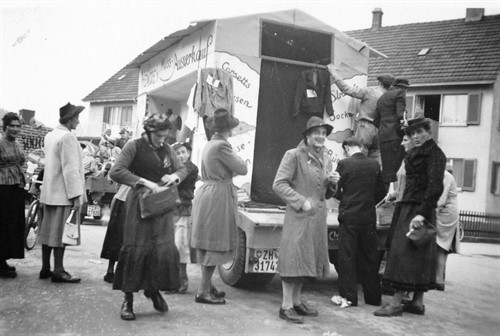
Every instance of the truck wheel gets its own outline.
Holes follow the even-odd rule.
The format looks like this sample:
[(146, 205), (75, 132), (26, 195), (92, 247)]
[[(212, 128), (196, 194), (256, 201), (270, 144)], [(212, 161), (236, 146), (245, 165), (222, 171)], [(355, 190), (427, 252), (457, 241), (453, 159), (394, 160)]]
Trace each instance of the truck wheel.
[(335, 269), (337, 272), (338, 274), (338, 250), (329, 250), (328, 253), (329, 253), (329, 257), (330, 263), (332, 263), (334, 265)]
[(219, 273), (221, 278), (225, 284), (236, 287), (255, 287), (267, 284), (267, 283), (271, 282), (275, 275), (274, 273), (245, 273), (246, 236), (244, 231), (238, 228), (238, 244), (233, 260), (225, 264), (218, 266)]

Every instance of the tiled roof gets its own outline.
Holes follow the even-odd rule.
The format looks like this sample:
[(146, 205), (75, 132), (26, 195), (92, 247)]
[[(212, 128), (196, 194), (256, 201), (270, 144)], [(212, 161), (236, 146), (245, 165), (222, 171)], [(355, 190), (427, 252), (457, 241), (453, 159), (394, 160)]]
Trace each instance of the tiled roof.
[(86, 102), (96, 102), (119, 101), (132, 100), (137, 96), (138, 92), (139, 73), (140, 69), (136, 68), (127, 68), (125, 67), (119, 71), (83, 99)]
[[(345, 32), (350, 36), (364, 42), (373, 48), (388, 56), (388, 59), (376, 58), (370, 58), (368, 85), (376, 85), (376, 77), (381, 74), (388, 73), (409, 79), (412, 85), (429, 85), (443, 83), (451, 83), (492, 82), (496, 80), (499, 74), (500, 62), (500, 15), (483, 16), (482, 20), (466, 22), (465, 18), (460, 19), (382, 27), (377, 30), (368, 29)], [(422, 56), (417, 55), (423, 48), (429, 48), (428, 53)]]

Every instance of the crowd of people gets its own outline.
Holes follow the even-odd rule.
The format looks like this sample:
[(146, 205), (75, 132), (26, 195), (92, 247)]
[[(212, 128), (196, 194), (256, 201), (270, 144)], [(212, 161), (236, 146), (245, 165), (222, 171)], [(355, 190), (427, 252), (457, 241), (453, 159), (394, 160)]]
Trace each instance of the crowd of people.
[[(326, 199), (334, 197), (339, 203), (339, 295), (351, 306), (358, 306), (357, 282), (362, 283), (364, 303), (381, 307), (373, 313), (377, 316), (400, 316), (403, 312), (425, 315), (424, 293), (432, 289), (444, 290), (446, 257), (449, 253), (458, 252), (456, 186), (452, 175), (446, 171), (446, 157), (432, 137), (430, 120), (422, 117), (406, 120), (405, 89), (410, 85), (408, 80), (387, 75), (379, 76), (377, 88), (349, 87), (331, 66), (327, 67), (335, 83), (342, 92), (360, 101), (355, 117), (353, 134), (341, 143), (345, 155), (334, 171), (324, 143), (334, 128), (317, 116), (310, 117), (302, 134), (304, 140), (284, 154), (273, 183), (273, 190), (286, 204), (278, 266), (282, 287), (282, 300), (278, 317), (291, 323), (304, 323), (304, 317), (318, 316), (320, 312), (307, 306), (302, 297), (302, 287), (305, 282), (328, 275), (330, 267), (328, 248)], [(123, 320), (135, 320), (134, 293), (141, 291), (152, 301), (155, 311), (166, 312), (170, 309), (160, 292), (186, 294), (188, 287), (187, 264), (198, 263), (202, 277), (194, 297), (196, 303), (218, 305), (226, 303), (225, 294), (213, 285), (212, 278), (216, 267), (232, 260), (237, 246), (237, 217), (238, 198), (232, 177), (247, 174), (248, 167), (227, 140), (240, 121), (224, 109), (217, 109), (204, 123), (212, 135), (202, 152), (200, 169), (190, 161), (191, 147), (189, 142), (174, 142), (169, 135), (173, 125), (167, 113), (149, 114), (143, 122), (144, 131), (139, 138), (132, 140), (126, 128), (120, 131), (121, 139), (109, 139), (110, 132), (104, 133), (98, 151), (113, 163), (108, 176), (120, 185), (111, 205), (111, 212), (100, 257), (109, 260), (104, 280), (124, 293), (120, 315)], [(41, 197), (44, 213), (41, 226), (42, 265), (39, 278), (55, 282), (78, 283), (81, 279), (70, 274), (63, 265), (66, 244), (63, 240), (64, 226), (72, 210), (78, 211), (86, 196), (84, 177), (97, 171), (96, 151), (88, 145), (81, 145), (71, 131), (77, 128), (83, 107), (68, 103), (59, 109), (59, 125), (45, 136), (46, 163)], [(24, 258), (24, 153), (17, 140), (22, 124), (17, 114), (7, 113), (3, 119), (4, 134), (0, 141), (0, 277), (16, 277), (16, 268), (7, 264), (7, 259)], [(377, 252), (376, 205), (383, 200), (396, 202), (388, 243), (387, 260), (381, 283), (379, 275), (379, 257)], [(146, 218), (141, 212), (141, 203), (146, 193), (159, 193), (174, 186), (177, 190), (181, 202), (175, 209)], [(394, 292), (391, 301), (382, 305), (382, 285)], [(405, 299), (405, 293), (413, 293), (412, 300)], [(199, 179), (204, 182), (196, 189)]]

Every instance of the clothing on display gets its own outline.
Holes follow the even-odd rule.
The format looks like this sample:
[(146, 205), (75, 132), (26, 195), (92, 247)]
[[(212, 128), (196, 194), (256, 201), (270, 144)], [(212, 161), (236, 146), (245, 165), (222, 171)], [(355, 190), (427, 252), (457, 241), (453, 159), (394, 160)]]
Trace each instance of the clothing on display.
[(232, 116), (233, 114), (234, 105), (232, 76), (224, 70), (217, 68), (206, 68), (200, 70), (200, 73), (194, 101), (194, 110), (202, 117), (206, 116), (208, 117), (213, 116), (215, 110), (222, 108), (228, 110)]
[(293, 116), (296, 117), (300, 112), (311, 116), (315, 115), (322, 118), (325, 108), (329, 116), (333, 116), (333, 109), (331, 95), (331, 86), (329, 73), (321, 69), (315, 68), (301, 72), (298, 79), (295, 92), (293, 110)]

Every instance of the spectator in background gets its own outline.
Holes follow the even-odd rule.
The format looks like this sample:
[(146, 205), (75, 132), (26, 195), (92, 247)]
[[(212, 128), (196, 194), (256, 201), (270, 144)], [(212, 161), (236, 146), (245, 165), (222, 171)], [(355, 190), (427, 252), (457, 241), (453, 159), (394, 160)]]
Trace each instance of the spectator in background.
[(124, 127), (120, 129), (119, 133), (120, 137), (116, 142), (116, 146), (120, 148), (121, 149), (123, 149), (124, 145), (128, 142), (132, 135), (132, 132), (130, 131), (125, 127)]
[(216, 266), (224, 264), (232, 260), (237, 246), (237, 227), (236, 223), (237, 205), (237, 191), (232, 181), (234, 176), (247, 174), (247, 166), (244, 160), (237, 155), (228, 141), (231, 130), (239, 125), (239, 120), (231, 116), (226, 109), (216, 109), (213, 116), (207, 118), (206, 125), (213, 134), (210, 140), (203, 149), (202, 156), (201, 170), (203, 185), (197, 189), (193, 202), (192, 215), (193, 222), (192, 226), (191, 245), (196, 251), (196, 260), (201, 268), (201, 281), (194, 302), (205, 304), (225, 304), (225, 293), (216, 289), (212, 283), (212, 277)]
[(287, 151), (282, 159), (274, 180), (273, 189), (276, 194), (287, 203), (279, 252), (278, 270), (281, 276), (283, 296), (279, 314), (280, 318), (293, 323), (303, 323), (303, 316), (318, 316), (318, 311), (308, 307), (302, 302), (301, 291), (303, 283), (308, 279), (322, 278), (329, 274), (328, 238), (326, 221), (327, 215), (327, 209), (325, 201), (327, 191), (329, 197), (333, 196), (331, 181), (336, 176), (331, 171), (331, 162), (324, 144), (327, 137), (332, 131), (333, 127), (323, 122), (322, 118), (314, 116), (308, 120), (306, 128), (303, 132), (303, 139), (296, 148)]
[[(83, 157), (79, 143), (76, 137), (72, 132), (79, 125), (79, 114), (84, 110), (84, 106), (75, 106), (69, 103), (60, 108), (59, 124), (45, 136), (44, 144), (45, 160), (44, 181), (41, 193), (40, 200), (44, 207), (39, 239), (42, 246), (42, 269), (39, 275), (40, 279), (52, 278), (52, 282), (60, 282), (75, 283), (80, 282), (81, 278), (75, 278), (66, 271), (63, 265), (65, 246), (62, 242), (62, 237), (65, 223), (72, 209), (77, 211), (76, 218), (79, 218), (79, 210), (85, 196)], [(50, 271), (50, 258), (52, 250), (54, 251), (54, 271)]]
[(192, 200), (194, 197), (195, 184), (198, 179), (198, 167), (190, 161), (191, 147), (188, 142), (175, 142), (172, 146), (178, 157), (180, 162), (186, 166), (188, 174), (186, 178), (178, 185), (178, 192), (182, 203), (178, 208), (174, 210), (175, 242), (177, 248), (179, 252), (180, 260), (180, 286), (178, 290), (171, 291), (170, 293), (174, 293), (185, 294), (188, 288), (187, 264), (191, 261), (189, 240), (191, 228), (191, 222)]
[(361, 88), (357, 86), (349, 86), (337, 73), (333, 64), (329, 64), (327, 68), (334, 82), (341, 92), (356, 99), (360, 100), (359, 108), (355, 116), (354, 135), (360, 140), (367, 151), (367, 156), (376, 160), (381, 164), (378, 133), (378, 129), (374, 122), (376, 115), (377, 102), (380, 96), (387, 92), (394, 81), (394, 77), (390, 75), (381, 75), (377, 77), (378, 83), (377, 87), (371, 87)]
[(385, 188), (379, 165), (376, 160), (366, 157), (362, 152), (362, 143), (358, 138), (350, 137), (343, 141), (342, 146), (348, 157), (338, 162), (337, 171), (340, 177), (337, 184), (337, 192), (335, 196), (340, 201), (338, 218), (339, 224), (339, 288), (340, 296), (351, 302), (352, 306), (358, 306), (358, 299), (357, 276), (359, 267), (363, 289), (365, 303), (376, 306), (381, 305), (381, 289), (378, 275), (379, 255), (377, 248), (376, 217), (375, 205), (381, 201), (386, 195)]
[(115, 145), (118, 141), (118, 139), (109, 139), (107, 143), (107, 147), (109, 148), (109, 160), (114, 162), (121, 152), (121, 148)]
[(437, 252), (436, 275), (436, 290), (445, 291), (445, 274), (447, 258), (449, 253), (459, 253), (459, 234), (458, 230), (459, 220), (459, 212), (457, 198), (457, 188), (455, 180), (452, 174), (452, 168), (448, 167), (444, 174), (444, 180), (443, 182), (444, 190), (437, 203), (437, 219), (436, 223), (437, 235)]
[(25, 193), (24, 188), (26, 184), (25, 176), (22, 167), (25, 162), (25, 157), (22, 145), (15, 140), (20, 136), (21, 128), (21, 119), (16, 113), (8, 112), (2, 117), (4, 133), (0, 139), (0, 277), (13, 278), (17, 276), (15, 267), (7, 264), (6, 260), (13, 258), (18, 259), (24, 258), (25, 197)]
[[(385, 93), (378, 99), (376, 112), (374, 122), (379, 129), (379, 142), (382, 165), (382, 172), (387, 188), (389, 188), (390, 184), (397, 181), (397, 172), (405, 156), (405, 151), (401, 145), (402, 137), (401, 127), (406, 125), (406, 88), (410, 85), (408, 80), (403, 78), (396, 78), (392, 88)], [(393, 186), (390, 190), (394, 190)]]
[(90, 145), (80, 143), (81, 148), (82, 146), (83, 156), (83, 163), (84, 173), (85, 177), (97, 174), (99, 171), (99, 161), (95, 158)]

